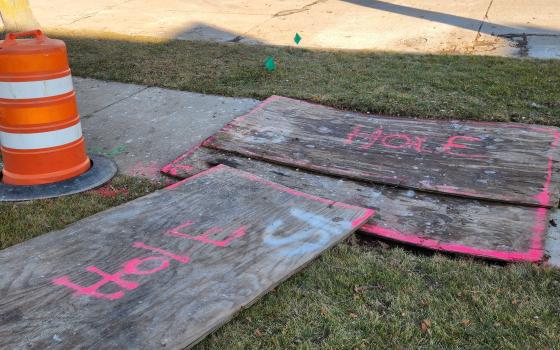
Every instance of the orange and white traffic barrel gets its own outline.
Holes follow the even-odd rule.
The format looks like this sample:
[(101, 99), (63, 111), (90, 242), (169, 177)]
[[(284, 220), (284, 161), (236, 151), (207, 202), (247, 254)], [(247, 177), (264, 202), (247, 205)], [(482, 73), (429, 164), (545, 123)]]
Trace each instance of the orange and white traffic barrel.
[[(10, 185), (37, 185), (58, 182), (78, 176), (88, 171), (92, 163), (87, 155), (68, 61), (66, 47), (63, 41), (49, 38), (38, 29), (30, 32), (10, 33), (0, 45), (0, 149), (4, 164), (2, 183)], [(32, 37), (29, 39), (20, 39), (24, 37)]]

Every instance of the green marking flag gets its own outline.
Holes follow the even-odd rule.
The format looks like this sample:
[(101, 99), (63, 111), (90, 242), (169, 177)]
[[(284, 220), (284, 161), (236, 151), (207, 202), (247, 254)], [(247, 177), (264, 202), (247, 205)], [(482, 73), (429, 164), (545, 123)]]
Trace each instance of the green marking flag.
[(299, 44), (302, 38), (299, 34), (300, 33), (296, 33), (294, 38), (294, 42), (297, 44)]
[(266, 69), (270, 72), (274, 71), (276, 69), (276, 65), (272, 56), (268, 56), (264, 62), (264, 65)]

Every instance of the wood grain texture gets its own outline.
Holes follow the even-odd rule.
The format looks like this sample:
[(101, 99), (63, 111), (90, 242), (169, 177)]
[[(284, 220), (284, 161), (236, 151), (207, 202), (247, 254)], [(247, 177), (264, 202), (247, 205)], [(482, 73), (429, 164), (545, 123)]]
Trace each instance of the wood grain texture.
[(306, 195), (224, 166), (220, 166), (166, 189), (85, 219), (63, 230), (44, 235), (0, 252), (0, 349), (69, 349), (73, 348), (132, 349), (181, 349), (192, 345), (324, 251), (349, 235), (373, 213), (369, 210)]
[(25, 31), (32, 30), (40, 28), (40, 26), (33, 14), (28, 0), (0, 0), (0, 18), (3, 23), (3, 30), (5, 33)]
[(191, 176), (218, 164), (223, 164), (252, 173), (267, 179), (304, 192), (338, 201), (374, 209), (376, 214), (365, 225), (360, 228), (361, 232), (427, 248), (507, 261), (540, 261), (543, 257), (543, 241), (548, 222), (549, 209), (539, 208), (450, 196), (398, 188), (393, 186), (365, 183), (322, 175), (253, 159), (227, 152), (197, 146), (164, 168), (165, 173), (181, 178)]
[(558, 205), (560, 170), (558, 166), (559, 154), (557, 147), (560, 134), (557, 128), (541, 126), (509, 123), (488, 123), (391, 118), (347, 112), (277, 96), (273, 96), (247, 115), (238, 118), (205, 142), (204, 146), (291, 166), (349, 178), (459, 196), (546, 207)]

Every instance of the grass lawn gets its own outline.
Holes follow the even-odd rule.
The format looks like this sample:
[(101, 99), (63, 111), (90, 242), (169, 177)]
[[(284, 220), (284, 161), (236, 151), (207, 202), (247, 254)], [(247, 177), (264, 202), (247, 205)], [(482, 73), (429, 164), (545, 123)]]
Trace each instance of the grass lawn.
[(52, 199), (14, 203), (0, 203), (0, 250), (47, 232), (63, 228), (69, 224), (99, 212), (155, 191), (162, 185), (152, 183), (147, 180), (127, 176), (119, 175), (108, 184), (98, 189), (81, 194)]
[[(399, 348), (405, 349), (428, 348), (517, 348), (554, 349), (560, 345), (560, 270), (527, 264), (500, 265), (406, 249), (397, 245), (354, 237), (330, 251), (200, 343), (196, 349), (330, 348), (339, 349)], [(356, 52), (322, 52), (291, 48), (184, 42), (131, 42), (115, 36), (103, 40), (66, 36), (74, 75), (224, 95), (263, 98), (277, 94), (359, 111), (422, 117), (509, 121), (560, 125), (560, 62), (481, 57), (433, 56)], [(158, 186), (136, 178), (119, 177), (105, 190), (58, 199), (20, 204), (0, 204), (0, 247), (4, 248), (155, 190)], [(267, 56), (273, 56), (279, 68), (273, 72), (264, 71), (263, 62)]]
[(152, 183), (150, 181), (130, 176), (119, 175), (108, 184), (98, 189), (75, 195), (51, 199), (14, 203), (0, 203), (0, 249), (6, 248), (45, 233), (55, 230), (59, 230), (72, 223), (99, 212), (148, 194), (161, 187), (161, 185)]
[[(162, 42), (130, 42), (118, 37), (100, 40), (66, 36), (73, 73), (80, 76), (178, 89), (203, 93), (264, 99), (274, 94), (297, 98), (345, 109), (395, 115), (437, 118), (452, 118), (536, 123), (560, 126), (560, 62), (556, 60), (536, 60), (473, 56), (450, 56), (395, 54), (350, 51), (342, 52), (314, 51), (290, 48), (180, 41)], [(274, 72), (265, 71), (263, 62), (269, 56), (273, 56), (278, 67)]]

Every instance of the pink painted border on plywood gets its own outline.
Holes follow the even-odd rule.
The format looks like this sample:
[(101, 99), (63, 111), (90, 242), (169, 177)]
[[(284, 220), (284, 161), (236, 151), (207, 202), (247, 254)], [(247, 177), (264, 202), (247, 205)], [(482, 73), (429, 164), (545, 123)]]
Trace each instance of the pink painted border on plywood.
[(257, 182), (274, 189), (294, 196), (299, 197), (333, 206), (364, 211), (363, 215), (355, 219), (351, 224), (353, 229), (361, 225), (376, 213), (373, 209), (356, 206), (330, 200), (298, 191), (282, 185), (269, 181), (247, 172), (229, 167), (225, 165), (221, 164), (196, 174), (183, 180), (169, 186), (164, 189), (168, 190), (172, 190), (186, 183), (203, 176), (220, 171), (225, 171), (230, 172), (254, 182)]
[[(366, 233), (385, 238), (429, 249), (476, 256), (486, 258), (507, 261), (519, 261), (538, 262), (542, 260), (544, 252), (543, 251), (542, 241), (546, 226), (547, 212), (547, 208), (535, 208), (536, 215), (530, 249), (525, 252), (518, 252), (480, 249), (468, 246), (458, 244), (442, 243), (418, 234), (410, 234), (387, 228), (373, 224), (365, 224), (359, 229)], [(298, 196), (328, 204), (352, 208), (362, 208), (334, 201), (304, 193), (264, 179), (249, 173), (223, 165), (217, 165), (165, 188), (168, 189), (173, 189), (197, 178), (223, 169), (237, 174), (252, 180), (257, 181), (282, 191)], [(367, 209), (364, 215), (356, 220), (352, 223), (353, 227), (359, 226), (372, 216), (375, 212), (371, 209), (363, 208), (361, 209)]]
[(183, 170), (188, 171), (193, 169), (193, 167), (188, 165), (178, 165), (179, 161), (180, 162), (191, 155), (197, 150), (201, 147), (202, 143), (202, 142), (193, 147), (185, 153), (180, 156), (167, 165), (160, 169), (160, 172), (172, 176), (177, 177), (177, 170), (180, 166)]
[[(456, 121), (469, 125), (489, 125), (514, 128), (522, 128), (538, 132), (545, 132), (553, 135), (554, 139), (551, 143), (551, 151), (557, 147), (560, 136), (560, 133), (557, 128), (526, 124), (514, 123), (482, 122), (474, 121)], [(415, 189), (427, 192), (443, 193), (447, 193), (470, 198), (508, 202), (520, 204), (510, 197), (505, 195), (497, 195), (493, 198), (489, 198), (480, 193), (461, 191), (450, 186), (441, 185), (431, 188), (427, 188), (413, 187)], [(300, 104), (304, 103), (336, 111), (341, 111), (334, 108), (317, 104), (285, 97), (273, 95), (247, 113), (234, 119), (223, 127), (220, 132), (226, 131), (234, 127), (252, 114), (273, 102), (279, 100), (285, 100)], [(551, 174), (553, 158), (549, 153), (548, 157), (550, 169), (542, 190), (539, 194), (532, 196), (535, 202), (525, 202), (523, 205), (552, 207), (554, 205), (550, 203), (550, 194), (555, 192), (550, 191)], [(329, 168), (323, 166), (310, 164), (305, 162), (297, 162), (293, 160), (282, 157), (274, 157), (268, 156), (264, 158), (258, 154), (243, 150), (242, 154), (253, 157), (258, 159), (269, 160), (290, 166), (297, 166), (317, 171), (329, 170)], [(396, 176), (382, 176), (378, 174), (368, 172), (360, 171), (359, 174), (387, 179), (389, 184), (394, 184), (398, 177)], [(331, 173), (334, 175), (346, 176), (353, 179), (360, 180), (354, 172), (346, 171), (342, 169), (337, 169)], [(212, 135), (200, 144), (212, 148), (211, 144), (214, 140), (216, 136)], [(436, 124), (445, 122), (441, 120), (424, 119), (421, 121), (429, 123)], [(406, 118), (378, 115), (384, 118), (399, 120), (407, 120)], [(356, 113), (365, 116), (365, 114)]]
[(536, 214), (535, 222), (533, 228), (533, 235), (531, 238), (530, 248), (524, 252), (493, 250), (481, 249), (459, 244), (442, 243), (436, 240), (425, 238), (420, 235), (405, 234), (396, 230), (385, 228), (381, 226), (373, 224), (366, 224), (361, 227), (360, 230), (369, 234), (417, 246), (434, 250), (475, 256), (505, 261), (518, 262), (516, 261), (537, 262), (542, 261), (544, 254), (543, 243), (544, 233), (546, 228), (547, 208), (535, 208)]
[[(537, 262), (542, 260), (544, 252), (543, 245), (544, 234), (546, 229), (547, 208), (535, 208), (536, 213), (530, 247), (527, 252), (518, 252), (480, 249), (465, 245), (444, 243), (428, 238), (419, 234), (412, 234), (404, 233), (377, 225), (366, 224), (359, 229), (373, 235), (434, 250), (444, 251), (506, 261), (520, 261)], [(555, 138), (551, 144), (551, 150), (556, 148), (560, 139), (560, 133), (557, 128), (515, 123), (506, 123), (470, 121), (466, 124), (491, 125), (497, 125), (515, 128), (523, 128), (552, 134)], [(273, 95), (247, 113), (231, 121), (221, 131), (230, 129), (253, 113), (263, 108), (272, 102), (282, 99), (300, 103), (310, 103), (304, 101)], [(541, 192), (533, 197), (543, 206), (550, 206), (550, 194), (549, 187), (551, 182), (553, 158), (549, 154), (547, 168), (547, 176)], [(215, 136), (211, 136), (190, 150), (162, 169), (166, 173), (165, 169), (193, 154), (197, 149), (213, 140)], [(292, 165), (319, 171), (323, 167), (310, 165), (303, 162), (291, 162)], [(404, 119), (395, 117), (380, 115), (385, 118)], [(422, 121), (437, 123), (437, 120), (424, 120)], [(328, 109), (337, 110), (333, 107), (320, 106)], [(256, 154), (249, 155), (258, 158)], [(280, 162), (280, 159), (273, 159)]]

